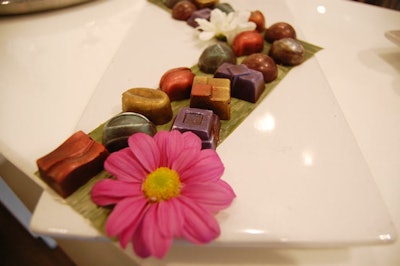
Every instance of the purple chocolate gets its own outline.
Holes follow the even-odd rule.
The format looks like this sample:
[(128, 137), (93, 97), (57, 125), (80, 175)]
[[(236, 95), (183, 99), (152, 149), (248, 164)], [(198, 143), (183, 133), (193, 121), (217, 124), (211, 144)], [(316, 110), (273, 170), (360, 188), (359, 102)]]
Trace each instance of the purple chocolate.
[(228, 63), (224, 63), (218, 68), (214, 74), (214, 78), (225, 78), (230, 79), (231, 83), (231, 96), (240, 99), (254, 103), (256, 102), (264, 90), (265, 86), (263, 76), (261, 72), (255, 70), (249, 69), (246, 65), (242, 64), (236, 65)]
[(194, 20), (198, 18), (203, 19), (209, 20), (210, 19), (211, 9), (209, 8), (204, 8), (202, 9), (201, 9), (194, 11), (187, 21), (187, 24), (195, 28), (199, 26), (197, 22)]
[(219, 117), (210, 110), (201, 109), (197, 108), (190, 108), (186, 107), (181, 109), (177, 115), (173, 124), (170, 130), (178, 130), (183, 133), (183, 132), (190, 131), (197, 135), (202, 141), (202, 149), (209, 149), (207, 148), (215, 149), (217, 145), (219, 139), (220, 123)]

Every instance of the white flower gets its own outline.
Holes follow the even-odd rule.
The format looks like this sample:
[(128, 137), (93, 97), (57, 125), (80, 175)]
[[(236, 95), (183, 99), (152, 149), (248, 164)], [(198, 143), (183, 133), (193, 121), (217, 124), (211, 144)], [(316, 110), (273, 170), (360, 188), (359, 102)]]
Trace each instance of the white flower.
[(200, 30), (199, 37), (203, 41), (209, 40), (215, 37), (218, 38), (224, 37), (228, 40), (226, 41), (231, 44), (236, 35), (244, 31), (254, 30), (256, 28), (256, 24), (253, 22), (249, 22), (250, 12), (241, 11), (237, 12), (231, 12), (227, 14), (217, 8), (212, 10), (210, 17), (210, 21), (203, 19), (198, 18), (194, 20), (200, 25), (196, 29)]

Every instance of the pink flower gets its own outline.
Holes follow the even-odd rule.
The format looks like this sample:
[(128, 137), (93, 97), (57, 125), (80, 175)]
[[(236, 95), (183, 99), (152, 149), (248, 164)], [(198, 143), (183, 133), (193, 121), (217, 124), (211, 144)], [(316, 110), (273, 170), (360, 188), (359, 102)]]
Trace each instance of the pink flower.
[(128, 141), (129, 147), (113, 153), (108, 157), (105, 163), (105, 169), (117, 179), (104, 179), (95, 184), (91, 192), (91, 197), (96, 204), (102, 206), (115, 205), (106, 222), (105, 230), (108, 235), (119, 239), (120, 244), (124, 249), (130, 241), (137, 255), (144, 257), (154, 256), (161, 259), (168, 251), (174, 238), (183, 238), (193, 243), (200, 244), (207, 243), (218, 237), (220, 233), (219, 225), (215, 219), (214, 214), (230, 205), (235, 195), (231, 187), (220, 178), (224, 172), (224, 167), (217, 153), (211, 149), (201, 150), (201, 140), (191, 132), (181, 133), (175, 130), (170, 132), (166, 131), (159, 131), (153, 138), (143, 133), (138, 133), (131, 136)]

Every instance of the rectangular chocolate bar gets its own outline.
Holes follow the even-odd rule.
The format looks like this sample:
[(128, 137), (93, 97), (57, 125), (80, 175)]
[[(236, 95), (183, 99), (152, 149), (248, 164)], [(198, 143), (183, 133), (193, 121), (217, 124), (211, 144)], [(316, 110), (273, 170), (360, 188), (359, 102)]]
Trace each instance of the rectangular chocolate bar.
[(39, 169), (40, 177), (63, 198), (67, 197), (75, 191), (103, 169), (104, 162), (108, 155), (108, 152), (103, 145), (95, 141), (82, 131), (79, 131), (75, 133), (57, 148), (53, 151), (37, 160), (37, 164)]

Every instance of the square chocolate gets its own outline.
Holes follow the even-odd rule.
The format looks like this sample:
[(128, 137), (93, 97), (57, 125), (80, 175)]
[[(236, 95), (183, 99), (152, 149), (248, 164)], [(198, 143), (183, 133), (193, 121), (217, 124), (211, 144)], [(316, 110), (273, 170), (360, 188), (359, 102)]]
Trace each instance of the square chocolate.
[(214, 78), (225, 78), (231, 80), (231, 96), (240, 99), (254, 103), (257, 101), (265, 89), (265, 85), (262, 73), (258, 71), (250, 69), (245, 65), (243, 64), (236, 65), (228, 63), (224, 63), (217, 69), (214, 75)]
[(190, 100), (190, 107), (204, 109), (209, 109), (213, 111), (222, 120), (230, 120), (230, 80), (223, 78), (215, 78), (203, 76), (196, 76), (193, 82)]
[(214, 149), (216, 148), (219, 138), (219, 133), (221, 125), (220, 121), (218, 116), (214, 114), (211, 110), (184, 107), (178, 113), (170, 130), (178, 130), (183, 133), (183, 132), (190, 131), (197, 135), (202, 141), (202, 148), (205, 149), (209, 148)]

